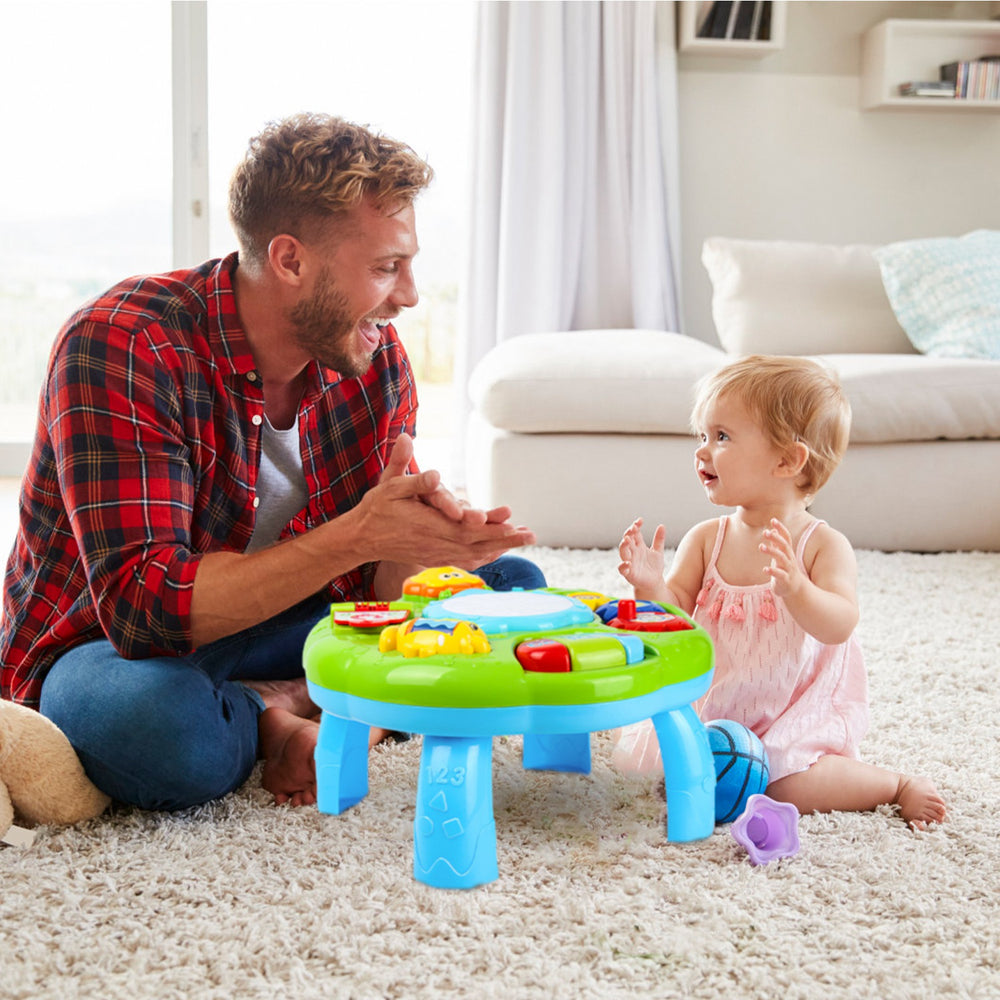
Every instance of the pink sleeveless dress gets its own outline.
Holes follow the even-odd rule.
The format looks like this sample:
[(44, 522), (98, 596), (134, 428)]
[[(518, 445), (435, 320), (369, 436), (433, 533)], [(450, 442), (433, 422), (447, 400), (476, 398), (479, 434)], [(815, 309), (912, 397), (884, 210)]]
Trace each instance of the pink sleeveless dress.
[[(857, 748), (869, 725), (867, 675), (856, 634), (840, 645), (824, 645), (803, 630), (794, 620), (768, 583), (746, 586), (729, 585), (719, 574), (717, 564), (729, 519), (722, 516), (713, 552), (692, 617), (710, 633), (715, 651), (715, 673), (710, 691), (693, 706), (704, 721), (724, 717), (744, 724), (760, 737), (769, 755), (771, 781), (808, 768), (824, 754), (857, 757)], [(618, 767), (629, 773), (653, 773), (663, 770), (653, 724), (647, 720), (622, 729), (612, 758)], [(804, 572), (803, 553), (810, 535), (821, 522), (816, 520), (801, 534), (795, 557)]]

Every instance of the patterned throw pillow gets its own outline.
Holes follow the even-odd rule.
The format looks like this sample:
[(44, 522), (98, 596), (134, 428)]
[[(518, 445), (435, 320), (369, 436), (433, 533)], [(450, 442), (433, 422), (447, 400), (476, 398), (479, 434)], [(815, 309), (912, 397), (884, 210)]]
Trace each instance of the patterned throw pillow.
[(893, 243), (875, 250), (874, 255), (879, 264), (885, 289), (896, 317), (915, 348), (924, 354), (941, 357), (988, 359), (1000, 360), (1000, 231), (979, 230), (957, 238), (931, 238)]

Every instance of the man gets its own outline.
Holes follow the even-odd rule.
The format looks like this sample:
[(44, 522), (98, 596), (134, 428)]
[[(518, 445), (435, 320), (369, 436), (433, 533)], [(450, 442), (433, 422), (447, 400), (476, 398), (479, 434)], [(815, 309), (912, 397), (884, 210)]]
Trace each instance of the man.
[(491, 586), (537, 586), (543, 582), (534, 565), (500, 553), (533, 542), (532, 533), (509, 523), (510, 510), (472, 511), (445, 490), (436, 472), (417, 472), (411, 449), (417, 402), (408, 359), (389, 321), (418, 301), (411, 267), (417, 248), (412, 201), (431, 179), (431, 169), (406, 146), (329, 116), (302, 115), (271, 125), (253, 140), (230, 185), (230, 211), (240, 253), (189, 270), (125, 280), (72, 316), (56, 341), (43, 391), (33, 456), (22, 487), (20, 527), (7, 569), (0, 647), (3, 697), (37, 707), (66, 733), (94, 784), (121, 802), (172, 810), (216, 798), (239, 786), (262, 757), (264, 784), (279, 802), (315, 802), (313, 755), (318, 728), (301, 669), (302, 641), (331, 601), (398, 597), (404, 577), (427, 565), (478, 566)]

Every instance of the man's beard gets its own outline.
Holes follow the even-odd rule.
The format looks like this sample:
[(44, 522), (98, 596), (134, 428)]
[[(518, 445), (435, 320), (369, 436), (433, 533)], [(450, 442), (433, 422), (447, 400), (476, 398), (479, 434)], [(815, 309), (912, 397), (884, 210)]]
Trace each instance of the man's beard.
[(366, 373), (371, 363), (371, 355), (352, 355), (349, 350), (356, 336), (356, 325), (351, 316), (346, 295), (337, 287), (327, 268), (319, 275), (312, 297), (296, 304), (290, 313), (295, 343), (322, 365), (336, 371), (345, 377), (357, 377)]

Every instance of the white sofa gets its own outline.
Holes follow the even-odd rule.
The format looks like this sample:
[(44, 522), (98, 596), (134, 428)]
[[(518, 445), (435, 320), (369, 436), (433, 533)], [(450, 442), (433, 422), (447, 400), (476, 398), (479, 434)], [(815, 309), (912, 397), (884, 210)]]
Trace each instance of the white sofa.
[[(467, 436), (467, 489), (477, 506), (511, 505), (516, 522), (532, 526), (543, 546), (615, 547), (624, 528), (637, 516), (667, 525), (668, 545), (675, 545), (690, 525), (715, 513), (693, 472), (694, 443), (687, 424), (696, 380), (731, 357), (748, 353), (813, 355), (837, 371), (853, 409), (851, 440), (845, 460), (815, 500), (813, 511), (844, 532), (858, 548), (923, 551), (1000, 549), (1000, 361), (926, 355), (916, 351), (892, 309), (872, 247), (713, 239), (706, 242), (702, 257), (713, 283), (713, 316), (723, 349), (671, 331), (599, 330), (524, 335), (499, 344), (476, 368), (468, 385), (473, 409)], [(947, 309), (957, 296), (946, 288), (942, 297)], [(930, 302), (935, 294), (925, 291), (915, 299)]]

